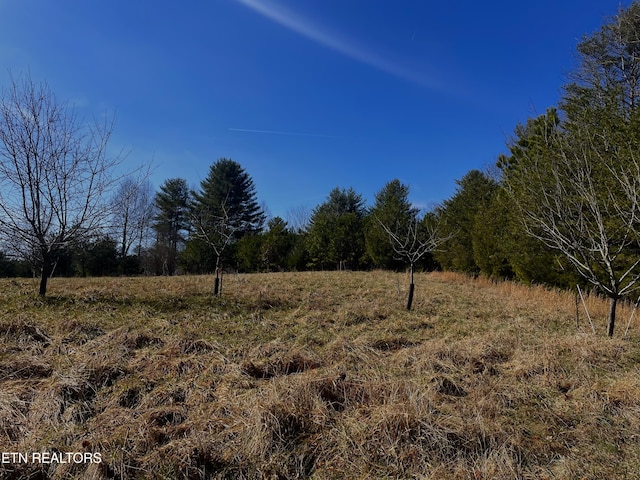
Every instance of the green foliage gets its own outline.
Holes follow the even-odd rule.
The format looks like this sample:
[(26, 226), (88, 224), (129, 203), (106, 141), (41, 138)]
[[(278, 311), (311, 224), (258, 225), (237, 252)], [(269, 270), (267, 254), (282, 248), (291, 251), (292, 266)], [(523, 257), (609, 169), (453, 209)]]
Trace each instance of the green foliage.
[(182, 248), (186, 240), (186, 232), (190, 229), (189, 212), (190, 193), (186, 180), (179, 178), (174, 178), (164, 182), (161, 186), (155, 197), (156, 214), (154, 218), (153, 228), (156, 232), (158, 247), (155, 251), (162, 256), (159, 260), (162, 265), (162, 272), (171, 275), (176, 272), (178, 251)]
[(32, 269), (28, 262), (24, 261), (15, 260), (9, 259), (4, 252), (0, 251), (0, 277), (4, 278), (11, 277), (28, 277), (33, 275)]
[(512, 256), (519, 251), (519, 246), (513, 240), (513, 229), (507, 197), (502, 189), (498, 188), (491, 197), (487, 205), (476, 213), (471, 235), (474, 263), (482, 274), (492, 278), (505, 279), (514, 277), (513, 267), (511, 263)]
[(79, 255), (83, 263), (83, 272), (89, 276), (110, 276), (118, 273), (119, 260), (117, 242), (107, 237), (97, 239), (89, 244)]
[(308, 248), (308, 235), (304, 232), (298, 232), (293, 235), (291, 251), (287, 259), (287, 269), (291, 271), (305, 271), (311, 263), (311, 260)]
[[(586, 112), (591, 122), (605, 126), (613, 121), (620, 126), (627, 122), (638, 123), (638, 101), (640, 97), (640, 4), (634, 2), (626, 9), (620, 9), (617, 15), (608, 23), (602, 26), (600, 30), (590, 35), (585, 35), (577, 47), (579, 63), (577, 69), (570, 76), (571, 82), (566, 86), (561, 106), (571, 122), (584, 121)], [(623, 132), (619, 132), (619, 139), (624, 138)], [(613, 130), (607, 134), (616, 134)]]
[(418, 214), (418, 209), (412, 207), (408, 199), (409, 187), (401, 183), (397, 178), (386, 184), (375, 196), (375, 202), (368, 219), (365, 232), (365, 240), (366, 252), (376, 266), (380, 268), (393, 269), (403, 268), (404, 264), (394, 252), (388, 233), (384, 231), (381, 223), (395, 230), (395, 226), (403, 225), (405, 229)]
[(365, 252), (364, 243), (364, 226), (366, 215), (366, 211), (362, 197), (351, 188), (347, 189), (334, 188), (330, 193), (326, 201), (314, 209), (311, 219), (307, 242), (310, 258), (310, 267), (317, 269), (344, 268), (357, 269), (362, 265)]
[(456, 181), (458, 187), (455, 195), (443, 203), (438, 212), (441, 219), (443, 236), (451, 236), (450, 240), (441, 246), (434, 254), (436, 259), (444, 269), (475, 274), (481, 272), (474, 256), (474, 233), (478, 222), (476, 218), (488, 209), (498, 188), (497, 183), (486, 175), (477, 170), (472, 170), (460, 180)]
[(519, 212), (524, 231), (561, 256), (560, 264), (569, 264), (586, 281), (597, 287), (611, 298), (608, 335), (613, 335), (617, 299), (640, 288), (640, 262), (637, 255), (640, 236), (637, 219), (640, 215), (640, 147), (638, 97), (640, 93), (640, 6), (635, 2), (626, 10), (621, 10), (616, 17), (597, 32), (584, 38), (578, 46), (579, 65), (565, 91), (561, 106), (565, 116), (561, 119), (554, 110), (528, 122), (525, 128), (516, 131), (517, 139), (511, 146), (512, 157), (502, 157), (499, 162), (510, 197)]
[(229, 159), (221, 158), (210, 167), (209, 174), (200, 184), (200, 192), (193, 192), (193, 208), (196, 215), (204, 213), (211, 219), (228, 217), (228, 226), (234, 231), (234, 238), (238, 239), (248, 234), (256, 234), (262, 230), (265, 218), (262, 208), (258, 205), (256, 190), (252, 179), (239, 163)]
[(268, 221), (268, 231), (262, 235), (263, 242), (261, 246), (263, 267), (266, 271), (283, 271), (288, 269), (289, 261), (289, 257), (294, 247), (295, 239), (295, 234), (289, 229), (286, 221), (279, 217), (275, 217)]
[[(191, 207), (193, 226), (192, 237), (183, 256), (186, 265), (197, 265), (198, 270), (217, 271), (223, 263), (230, 263), (243, 269), (252, 271), (257, 269), (260, 262), (258, 256), (258, 240), (244, 240), (242, 244), (234, 247), (234, 243), (248, 236), (256, 236), (262, 229), (265, 217), (261, 207), (257, 203), (255, 187), (253, 181), (247, 172), (237, 162), (222, 157), (210, 167), (208, 176), (201, 183), (199, 192), (193, 192), (193, 201)], [(241, 257), (235, 257), (235, 253), (239, 253)]]
[(235, 245), (235, 256), (237, 269), (241, 272), (258, 272), (264, 270), (264, 262), (262, 254), (264, 239), (264, 235), (247, 235), (239, 239)]

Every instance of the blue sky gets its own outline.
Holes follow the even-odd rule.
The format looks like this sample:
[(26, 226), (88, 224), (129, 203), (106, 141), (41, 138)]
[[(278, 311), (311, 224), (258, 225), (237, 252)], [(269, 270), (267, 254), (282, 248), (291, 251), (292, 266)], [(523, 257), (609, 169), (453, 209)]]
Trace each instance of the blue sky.
[(286, 216), (288, 209), (319, 205), (333, 187), (352, 187), (372, 205), (374, 194), (394, 177), (411, 186), (411, 200), (420, 207), (433, 206), (455, 193), (455, 181), (472, 169), (483, 169), (495, 163), (515, 125), (557, 103), (568, 71), (574, 66), (576, 45), (582, 36), (593, 32), (620, 7), (619, 0), (466, 1), (396, 0), (217, 0), (180, 2), (160, 0), (0, 0), (0, 86), (7, 86), (10, 76), (29, 71), (34, 80), (46, 80), (60, 99), (67, 99), (86, 117), (115, 114), (116, 121), (111, 147), (130, 151), (127, 161), (134, 165), (153, 160), (155, 167), (151, 180), (156, 188), (167, 178), (182, 177), (196, 188), (218, 157), (237, 160), (253, 178), (259, 199), (273, 215)]

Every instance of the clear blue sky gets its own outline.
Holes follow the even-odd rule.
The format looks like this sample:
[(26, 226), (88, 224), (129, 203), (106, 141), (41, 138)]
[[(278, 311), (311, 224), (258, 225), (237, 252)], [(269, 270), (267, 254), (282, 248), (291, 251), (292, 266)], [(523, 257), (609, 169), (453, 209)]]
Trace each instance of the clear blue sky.
[(131, 149), (127, 162), (134, 164), (154, 160), (156, 167), (151, 180), (156, 188), (167, 178), (182, 177), (196, 188), (215, 160), (223, 156), (238, 161), (254, 179), (260, 203), (265, 202), (271, 214), (285, 216), (289, 208), (305, 206), (311, 209), (323, 201), (333, 187), (352, 187), (371, 204), (375, 193), (393, 177), (411, 185), (411, 199), (417, 206), (430, 206), (452, 196), (456, 180), (472, 169), (483, 169), (496, 161), (515, 125), (557, 103), (566, 73), (575, 63), (575, 47), (582, 36), (598, 29), (605, 17), (615, 14), (620, 4), (618, 0), (465, 1), (461, 0), (197, 0), (183, 2), (160, 0), (0, 0), (0, 85), (7, 86), (10, 75), (30, 71), (33, 80), (46, 80), (59, 98), (70, 100), (85, 117), (113, 112), (117, 118), (111, 147)]

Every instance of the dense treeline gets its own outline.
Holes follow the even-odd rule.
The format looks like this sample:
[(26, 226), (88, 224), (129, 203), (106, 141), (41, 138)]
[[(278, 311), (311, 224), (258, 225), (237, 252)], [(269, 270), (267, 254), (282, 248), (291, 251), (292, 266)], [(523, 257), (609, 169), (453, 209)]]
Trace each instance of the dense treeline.
[[(223, 270), (247, 272), (322, 269), (402, 269), (408, 265), (395, 251), (391, 232), (409, 232), (414, 225), (416, 239), (434, 225), (438, 224), (439, 247), (420, 258), (417, 269), (447, 269), (472, 274), (568, 287), (579, 283), (594, 286), (613, 300), (609, 327), (612, 332), (616, 300), (634, 291), (640, 275), (640, 109), (640, 6), (635, 2), (578, 44), (578, 66), (569, 76), (558, 105), (516, 127), (506, 155), (501, 155), (491, 173), (472, 170), (458, 180), (456, 193), (431, 212), (419, 212), (408, 199), (410, 187), (395, 179), (382, 186), (370, 207), (352, 187), (332, 189), (324, 201), (305, 216), (303, 210), (293, 210), (292, 218), (266, 218), (250, 174), (237, 162), (223, 157), (211, 165), (208, 177), (193, 191), (182, 178), (167, 179), (154, 194), (147, 182), (123, 181), (112, 197), (108, 228), (56, 245), (55, 257), (46, 250), (46, 239), (36, 242), (54, 275), (172, 275), (180, 273), (216, 273), (216, 280)], [(10, 250), (0, 256), (0, 276), (26, 274), (25, 261), (38, 265), (27, 255), (9, 257)]]

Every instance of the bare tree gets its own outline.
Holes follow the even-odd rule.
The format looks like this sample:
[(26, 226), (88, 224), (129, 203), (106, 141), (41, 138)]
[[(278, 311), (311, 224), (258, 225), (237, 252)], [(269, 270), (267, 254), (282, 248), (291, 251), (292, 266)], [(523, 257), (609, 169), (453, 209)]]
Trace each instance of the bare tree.
[(433, 252), (452, 236), (442, 236), (439, 219), (431, 214), (427, 214), (420, 220), (417, 215), (411, 215), (408, 221), (401, 223), (398, 221), (394, 226), (387, 225), (376, 217), (376, 218), (382, 229), (386, 232), (397, 259), (405, 262), (409, 265), (410, 273), (410, 283), (406, 309), (411, 311), (414, 293), (414, 277), (415, 265), (423, 258), (425, 254)]
[(119, 255), (123, 260), (130, 252), (135, 245), (139, 255), (145, 238), (150, 229), (154, 213), (153, 193), (151, 185), (145, 178), (137, 179), (128, 177), (121, 181), (112, 199), (113, 217), (112, 221), (114, 233), (119, 242)]
[(94, 234), (103, 227), (110, 212), (110, 205), (105, 197), (113, 184), (110, 174), (119, 160), (108, 156), (107, 145), (112, 129), (112, 122), (81, 124), (66, 103), (58, 101), (45, 83), (35, 83), (28, 77), (17, 80), (12, 78), (10, 87), (2, 92), (0, 99), (0, 229), (5, 241), (17, 255), (32, 260), (40, 275), (39, 295), (45, 296), (47, 287), (47, 280), (53, 272), (57, 259), (65, 249)]
[(306, 232), (309, 226), (312, 213), (310, 209), (304, 205), (300, 205), (295, 207), (289, 208), (286, 213), (286, 220), (288, 224), (293, 231), (297, 233)]
[(216, 256), (215, 267), (214, 296), (221, 294), (221, 282), (222, 260), (225, 249), (235, 240), (235, 234), (238, 229), (238, 224), (231, 221), (225, 201), (221, 204), (217, 213), (212, 213), (211, 209), (203, 208), (194, 209), (192, 216), (193, 237), (199, 239), (212, 248)]
[(607, 334), (612, 337), (614, 331), (617, 301), (640, 288), (640, 167), (637, 150), (631, 145), (614, 144), (607, 138), (607, 134), (590, 127), (575, 128), (570, 134), (549, 129), (545, 148), (529, 149), (525, 159), (517, 164), (517, 168), (505, 176), (505, 184), (519, 210), (526, 232), (541, 241), (548, 247), (561, 252), (582, 277), (607, 295), (610, 299)]

